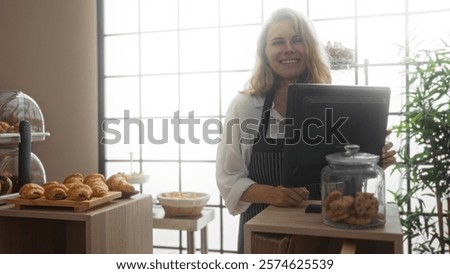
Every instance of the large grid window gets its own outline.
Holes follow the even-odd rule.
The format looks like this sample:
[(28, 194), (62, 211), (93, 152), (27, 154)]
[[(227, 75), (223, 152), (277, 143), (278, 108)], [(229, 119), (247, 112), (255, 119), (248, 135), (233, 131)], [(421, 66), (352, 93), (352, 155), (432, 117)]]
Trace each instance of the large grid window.
[[(450, 30), (445, 23), (450, 15), (450, 2), (445, 0), (388, 0), (368, 1), (346, 0), (191, 0), (99, 0), (100, 84), (100, 124), (107, 129), (100, 134), (111, 143), (102, 145), (100, 151), (100, 170), (108, 176), (118, 172), (143, 172), (150, 175), (150, 181), (142, 186), (143, 192), (155, 196), (161, 192), (178, 190), (207, 192), (212, 195), (207, 207), (214, 209), (216, 218), (209, 227), (208, 234), (210, 252), (235, 252), (239, 217), (232, 217), (224, 207), (215, 182), (215, 155), (220, 126), (231, 98), (242, 88), (249, 77), (255, 54), (257, 36), (264, 20), (276, 9), (282, 7), (294, 8), (309, 16), (313, 20), (323, 45), (335, 42), (354, 51), (354, 63), (332, 71), (333, 83), (389, 86), (392, 91), (389, 125), (396, 125), (401, 119), (401, 111), (406, 86), (405, 69), (399, 49), (409, 45), (413, 37), (421, 42), (421, 47), (433, 47), (433, 42)], [(186, 252), (186, 240), (181, 232), (164, 230), (153, 230), (155, 253)], [(402, 184), (401, 175), (388, 170), (386, 174), (387, 200), (392, 201), (389, 190), (396, 191)], [(390, 136), (396, 147), (401, 145), (396, 136)], [(190, 124), (185, 121), (197, 121)]]

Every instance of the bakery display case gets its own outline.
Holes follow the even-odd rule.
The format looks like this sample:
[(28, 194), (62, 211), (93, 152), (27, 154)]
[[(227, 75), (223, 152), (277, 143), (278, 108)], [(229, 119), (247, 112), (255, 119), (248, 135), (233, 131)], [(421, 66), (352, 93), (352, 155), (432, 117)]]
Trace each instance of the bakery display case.
[(38, 105), (31, 97), (20, 91), (12, 90), (0, 90), (0, 144), (16, 144), (20, 143), (19, 124), (20, 122), (25, 120), (29, 122), (31, 126), (31, 137), (32, 141), (41, 141), (45, 140), (45, 137), (50, 135), (45, 129), (44, 117)]
[(0, 90), (0, 204), (4, 204), (3, 200), (9, 197), (16, 195), (22, 183), (27, 182), (42, 184), (46, 181), (45, 169), (37, 156), (31, 152), (31, 142), (44, 141), (46, 137), (50, 135), (45, 129), (45, 121), (41, 110), (35, 100), (21, 91), (13, 90)]
[[(3, 187), (0, 190), (0, 194), (5, 194), (16, 193), (20, 190), (18, 189), (19, 159), (19, 153), (18, 149), (0, 149), (0, 180), (4, 181), (8, 179), (11, 181), (11, 188), (7, 189)], [(35, 183), (41, 184), (45, 183), (46, 179), (45, 171), (43, 166), (41, 162), (37, 156), (33, 153), (31, 153), (31, 181)]]

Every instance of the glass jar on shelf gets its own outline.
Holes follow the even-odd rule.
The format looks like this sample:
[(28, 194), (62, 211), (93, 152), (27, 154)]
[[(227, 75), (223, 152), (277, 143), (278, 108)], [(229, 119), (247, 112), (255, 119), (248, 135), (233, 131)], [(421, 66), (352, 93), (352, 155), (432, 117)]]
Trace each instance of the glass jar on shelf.
[(327, 225), (334, 227), (359, 229), (376, 227), (385, 224), (385, 183), (384, 170), (378, 165), (379, 159), (378, 155), (361, 152), (359, 152), (359, 145), (345, 145), (345, 152), (340, 152), (327, 155), (326, 158), (328, 165), (322, 169), (321, 176), (322, 204), (322, 221)]

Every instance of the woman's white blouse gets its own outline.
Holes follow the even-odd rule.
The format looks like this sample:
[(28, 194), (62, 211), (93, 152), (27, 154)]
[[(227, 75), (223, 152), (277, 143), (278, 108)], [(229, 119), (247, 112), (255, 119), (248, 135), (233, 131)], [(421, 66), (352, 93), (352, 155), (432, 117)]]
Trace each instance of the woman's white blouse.
[[(249, 207), (251, 203), (240, 201), (240, 197), (246, 191), (248, 187), (256, 182), (248, 178), (249, 172), (248, 168), (251, 156), (253, 140), (256, 136), (261, 118), (262, 111), (264, 103), (264, 98), (259, 96), (253, 96), (239, 92), (233, 99), (227, 111), (223, 127), (223, 134), (217, 150), (216, 167), (216, 179), (219, 190), (225, 202), (226, 207), (233, 216), (242, 213)], [(283, 117), (273, 108), (271, 108), (271, 113), (270, 126), (266, 136), (272, 138), (284, 138)]]

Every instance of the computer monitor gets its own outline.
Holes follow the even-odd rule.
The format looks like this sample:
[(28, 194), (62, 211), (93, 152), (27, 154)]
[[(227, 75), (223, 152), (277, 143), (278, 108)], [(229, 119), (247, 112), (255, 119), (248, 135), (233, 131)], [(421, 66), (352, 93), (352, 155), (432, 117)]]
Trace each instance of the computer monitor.
[(310, 194), (311, 199), (320, 199), (320, 191), (321, 170), (328, 164), (325, 156), (332, 153), (343, 151), (345, 144), (356, 144), (360, 146), (360, 151), (380, 155), (385, 142), (390, 98), (390, 87), (332, 85), (320, 84), (301, 84), (297, 83), (289, 85), (288, 92), (288, 101), (286, 117), (285, 135), (286, 141), (283, 158), (282, 185), (287, 187), (310, 186), (314, 189)]

